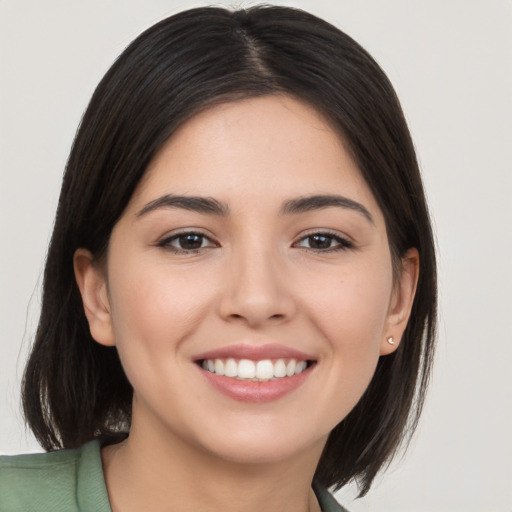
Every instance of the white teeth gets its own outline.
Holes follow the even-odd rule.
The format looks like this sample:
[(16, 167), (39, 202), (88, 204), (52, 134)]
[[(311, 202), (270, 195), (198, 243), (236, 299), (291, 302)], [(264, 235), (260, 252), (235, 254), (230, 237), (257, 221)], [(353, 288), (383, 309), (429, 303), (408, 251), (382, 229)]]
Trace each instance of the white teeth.
[(280, 378), (286, 376), (286, 365), (283, 359), (278, 359), (274, 365), (274, 377)]
[(228, 377), (236, 377), (238, 374), (238, 369), (236, 361), (232, 358), (231, 358), (226, 361), (226, 363), (224, 369), (224, 375)]
[(295, 374), (297, 374), (301, 373), (305, 370), (307, 365), (305, 361), (301, 361), (296, 365), (295, 370)]
[(267, 359), (256, 361), (246, 359), (236, 360), (232, 357), (225, 360), (221, 359), (211, 359), (202, 361), (202, 368), (210, 372), (232, 378), (257, 381), (266, 381), (279, 378), (288, 377), (299, 374), (307, 369), (307, 362), (293, 359), (286, 360), (282, 359), (273, 360)]
[(254, 362), (246, 359), (241, 359), (238, 364), (238, 377), (245, 379), (253, 379), (256, 375), (256, 366)]
[(216, 359), (214, 365), (215, 373), (218, 375), (224, 375), (224, 364), (222, 360), (218, 359)]
[(296, 362), (295, 360), (291, 359), (288, 363), (286, 367), (286, 375), (289, 377), (295, 374)]
[(257, 362), (256, 369), (256, 377), (259, 379), (271, 379), (274, 375), (274, 367), (271, 360), (262, 360)]

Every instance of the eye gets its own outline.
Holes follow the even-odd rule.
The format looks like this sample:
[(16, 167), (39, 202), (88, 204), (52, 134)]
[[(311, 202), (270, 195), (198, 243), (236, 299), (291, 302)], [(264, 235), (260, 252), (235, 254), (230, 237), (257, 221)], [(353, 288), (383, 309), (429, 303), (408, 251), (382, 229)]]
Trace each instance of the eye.
[(313, 233), (302, 238), (294, 245), (297, 247), (301, 247), (320, 252), (329, 252), (348, 249), (353, 247), (353, 244), (348, 240), (338, 235), (327, 233)]
[(161, 241), (157, 244), (159, 246), (177, 253), (193, 253), (205, 248), (214, 247), (218, 245), (205, 235), (197, 232), (182, 232), (166, 238)]

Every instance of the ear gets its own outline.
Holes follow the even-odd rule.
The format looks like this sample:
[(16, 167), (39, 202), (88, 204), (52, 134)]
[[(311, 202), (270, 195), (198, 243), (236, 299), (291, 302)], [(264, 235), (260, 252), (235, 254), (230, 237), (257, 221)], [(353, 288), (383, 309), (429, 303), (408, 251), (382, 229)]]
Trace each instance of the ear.
[(416, 248), (410, 248), (405, 254), (401, 261), (401, 271), (394, 286), (390, 303), (390, 307), (386, 321), (383, 340), (381, 346), (380, 355), (387, 355), (395, 351), (399, 345), (409, 319), (414, 299), (419, 275), (419, 255)]
[(74, 254), (73, 260), (75, 276), (81, 295), (85, 314), (89, 324), (91, 335), (98, 343), (107, 346), (115, 346), (115, 340), (112, 322), (109, 300), (107, 290), (107, 283), (104, 273), (95, 262), (93, 256), (90, 251), (80, 248)]

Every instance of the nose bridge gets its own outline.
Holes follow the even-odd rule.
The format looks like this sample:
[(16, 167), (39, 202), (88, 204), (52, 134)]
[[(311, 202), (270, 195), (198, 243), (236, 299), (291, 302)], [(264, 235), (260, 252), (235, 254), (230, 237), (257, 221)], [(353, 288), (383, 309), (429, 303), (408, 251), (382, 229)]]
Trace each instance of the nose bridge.
[(284, 275), (284, 270), (283, 256), (276, 245), (267, 240), (261, 240), (253, 236), (250, 241), (233, 247), (228, 265), (225, 291), (221, 300), (221, 313), (223, 317), (233, 319), (244, 319), (249, 324), (254, 326), (269, 321), (286, 320), (294, 311), (293, 299)]

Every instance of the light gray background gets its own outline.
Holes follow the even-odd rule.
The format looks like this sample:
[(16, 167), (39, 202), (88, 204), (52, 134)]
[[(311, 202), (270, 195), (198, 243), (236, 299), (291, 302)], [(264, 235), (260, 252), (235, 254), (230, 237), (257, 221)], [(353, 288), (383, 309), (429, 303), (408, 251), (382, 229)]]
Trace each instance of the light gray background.
[[(366, 47), (386, 70), (400, 97), (415, 141), (434, 218), (439, 247), (441, 302), (439, 351), (433, 384), (422, 423), (408, 454), (389, 470), (365, 499), (353, 501), (353, 489), (338, 496), (353, 511), (434, 512), (512, 512), (512, 337), (511, 333), (512, 299), (512, 157), (512, 2), (508, 0), (442, 0), (418, 1), (296, 0), (278, 3), (305, 8), (339, 26)], [(0, 453), (35, 450), (36, 444), (23, 428), (19, 411), (19, 382), (27, 350), (37, 322), (40, 277), (59, 190), (61, 175), (77, 124), (95, 85), (120, 51), (142, 30), (170, 13), (209, 2), (140, 0), (106, 1), (0, 0), (0, 301)], [(215, 2), (219, 5), (235, 5), (231, 2)]]

